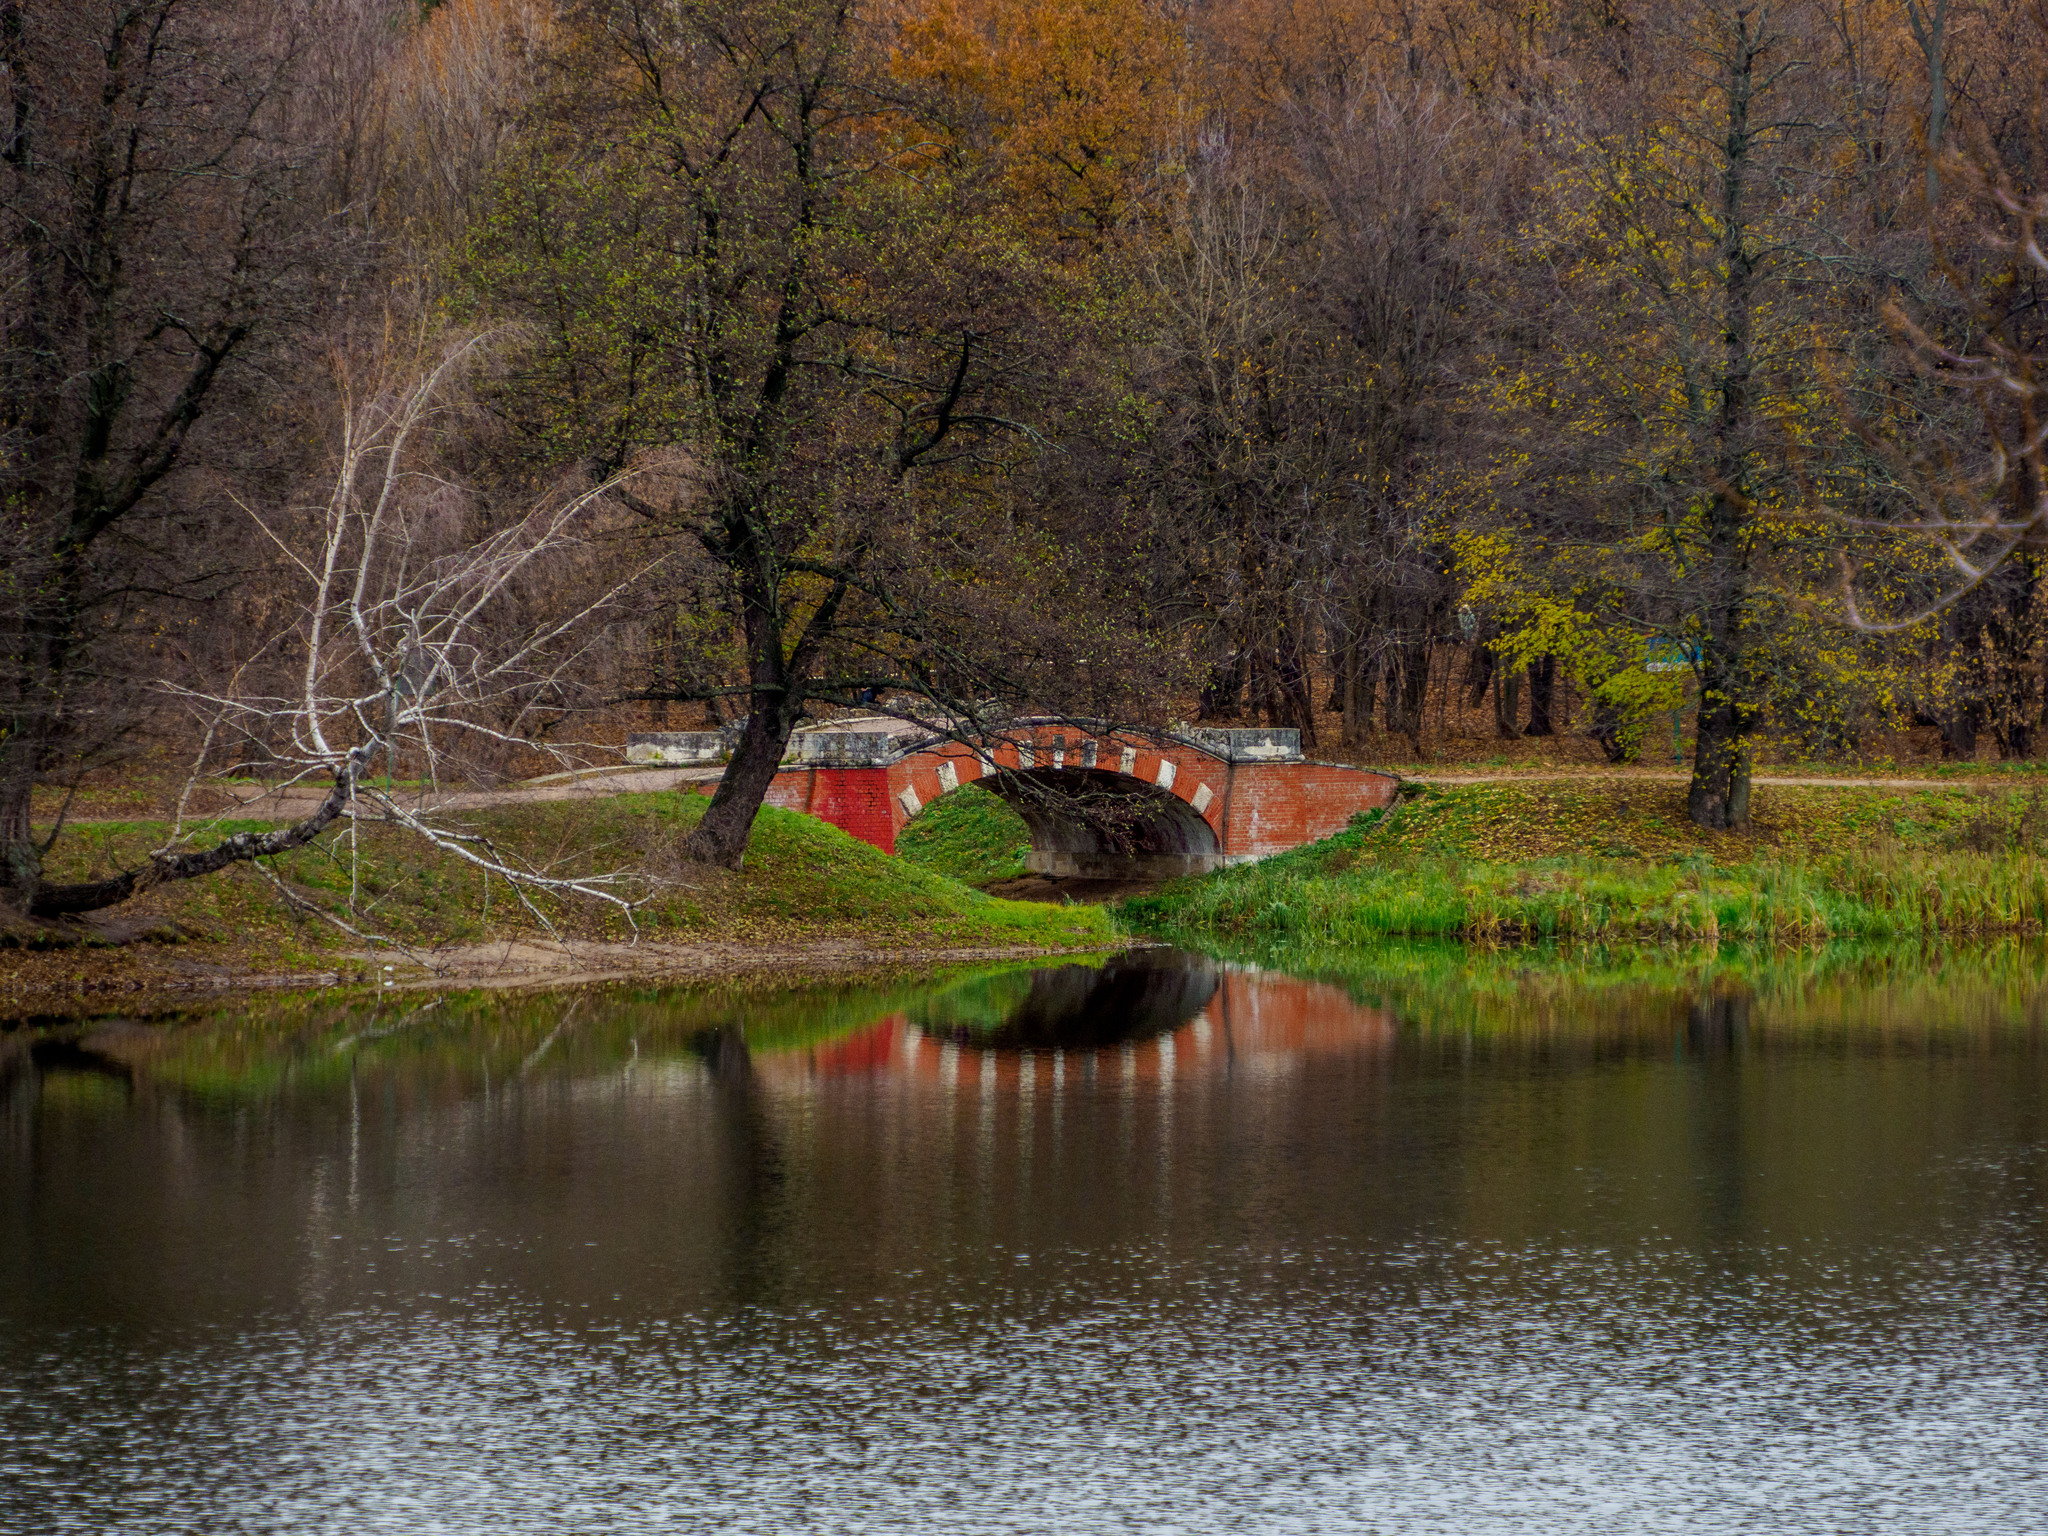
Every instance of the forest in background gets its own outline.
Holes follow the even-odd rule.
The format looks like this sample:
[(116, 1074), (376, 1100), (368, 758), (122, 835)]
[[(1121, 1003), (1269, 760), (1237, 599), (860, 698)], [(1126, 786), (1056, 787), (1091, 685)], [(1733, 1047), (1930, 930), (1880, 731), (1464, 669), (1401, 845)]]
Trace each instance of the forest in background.
[[(332, 783), (322, 814), (271, 838), (318, 836), (379, 773), (462, 783), (584, 762), (623, 716), (734, 726), (734, 759), (685, 852), (730, 866), (797, 723), (877, 703), (997, 730), (1005, 712), (1292, 725), (1313, 754), (1423, 737), (1431, 711), (1490, 706), (1500, 735), (1580, 733), (1616, 762), (1654, 750), (1674, 707), (1694, 710), (1690, 814), (1703, 827), (1743, 826), (1758, 744), (1840, 759), (1907, 725), (1937, 731), (1945, 754), (2033, 757), (2044, 727), (2040, 251), (2048, 31), (2042, 0), (1261, 0), (1188, 6), (1145, 0), (288, 0), (0, 0), (6, 390), (0, 413), (0, 899), (22, 908), (81, 911), (134, 890), (46, 885), (53, 796), (148, 752), (231, 774)], [(246, 835), (236, 848), (167, 846), (143, 878), (179, 878), (292, 846)]]

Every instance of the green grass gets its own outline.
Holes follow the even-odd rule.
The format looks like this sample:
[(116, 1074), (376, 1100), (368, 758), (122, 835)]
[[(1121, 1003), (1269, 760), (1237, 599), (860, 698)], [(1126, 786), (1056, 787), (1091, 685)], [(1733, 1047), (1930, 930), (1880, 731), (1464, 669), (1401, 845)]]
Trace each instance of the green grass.
[(1858, 788), (1758, 790), (1753, 830), (1741, 835), (1707, 833), (1685, 821), (1682, 786), (1610, 781), (1554, 784), (1494, 784), (1429, 790), (1332, 838), (1279, 857), (1172, 886), (1119, 905), (1117, 916), (1139, 930), (1184, 942), (1350, 948), (1398, 937), (1501, 941), (1811, 944), (1831, 940), (2025, 932), (2048, 929), (2048, 811), (2040, 795), (1946, 790), (1893, 795)]
[[(463, 825), (555, 877), (626, 872), (647, 895), (635, 914), (642, 938), (788, 944), (821, 937), (854, 939), (892, 947), (1070, 947), (1111, 943), (1115, 932), (1101, 909), (1000, 901), (914, 862), (891, 857), (815, 818), (764, 806), (755, 824), (743, 870), (733, 873), (683, 863), (672, 850), (708, 804), (702, 795), (663, 793), (530, 805), (464, 815)], [(275, 875), (301, 896), (348, 915), (355, 925), (415, 946), (462, 943), (545, 931), (506, 885), (396, 829), (366, 824), (354, 838), (346, 827), (270, 864)], [(215, 877), (159, 888), (134, 906), (202, 943), (252, 945), (274, 969), (318, 962), (321, 955), (357, 942), (291, 907), (255, 870), (238, 867)], [(164, 836), (161, 823), (133, 822), (78, 826), (60, 842), (51, 872), (53, 879), (88, 878), (135, 865)], [(558, 931), (584, 938), (628, 939), (633, 926), (613, 908), (587, 900), (548, 898), (536, 903)], [(201, 845), (248, 823), (227, 823), (209, 830)]]
[(1031, 837), (1024, 820), (999, 796), (971, 784), (934, 800), (904, 827), (897, 837), (897, 855), (907, 862), (978, 888), (1023, 875)]
[(1740, 999), (1763, 1016), (1800, 1021), (1799, 1028), (1849, 1032), (1868, 1039), (1893, 1030), (1912, 1032), (1938, 1020), (1944, 1028), (1976, 1029), (1994, 1017), (2025, 1020), (2048, 977), (2048, 944), (2024, 941), (1845, 941), (1802, 947), (1644, 945), (1639, 943), (1541, 943), (1508, 947), (1435, 939), (1388, 939), (1366, 947), (1335, 947), (1282, 939), (1262, 945), (1205, 945), (1218, 958), (1337, 985), (1361, 1005), (1391, 1007), (1409, 1029), (1570, 1034), (1614, 1029), (1636, 1035), (1652, 1020), (1682, 1034), (1701, 1006), (1718, 998)]

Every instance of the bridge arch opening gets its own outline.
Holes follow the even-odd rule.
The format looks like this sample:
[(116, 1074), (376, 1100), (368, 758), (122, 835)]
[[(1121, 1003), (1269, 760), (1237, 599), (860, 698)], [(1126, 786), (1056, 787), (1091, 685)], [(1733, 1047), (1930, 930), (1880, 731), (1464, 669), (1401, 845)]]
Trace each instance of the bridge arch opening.
[(1187, 800), (1152, 782), (1102, 768), (1000, 769), (973, 782), (1007, 802), (1025, 822), (1032, 839), (1026, 867), (1034, 873), (1077, 878), (1169, 878), (1211, 870), (1223, 864), (1223, 850), (1214, 828)]

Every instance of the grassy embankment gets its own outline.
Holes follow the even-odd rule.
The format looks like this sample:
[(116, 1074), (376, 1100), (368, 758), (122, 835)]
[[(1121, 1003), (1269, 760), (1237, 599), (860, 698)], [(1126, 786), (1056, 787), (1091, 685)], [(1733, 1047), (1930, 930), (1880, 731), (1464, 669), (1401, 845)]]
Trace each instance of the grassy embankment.
[[(796, 948), (820, 938), (847, 940), (880, 949), (1003, 948), (1065, 949), (1113, 942), (1112, 926), (1100, 909), (999, 901), (917, 863), (889, 857), (819, 820), (770, 808), (761, 811), (743, 871), (730, 873), (683, 864), (672, 850), (708, 802), (699, 795), (666, 793), (520, 806), (465, 814), (464, 824), (551, 875), (623, 872), (651, 877), (652, 891), (633, 915), (642, 939)], [(346, 827), (272, 863), (273, 872), (289, 890), (325, 908), (346, 911), (353, 886), (353, 925), (415, 950), (544, 935), (545, 927), (505, 885), (395, 829), (369, 824), (353, 838)], [(122, 910), (123, 920), (152, 927), (187, 962), (273, 972), (334, 967), (339, 954), (363, 951), (363, 942), (293, 906), (257, 871), (241, 866), (211, 878), (160, 888)], [(90, 878), (138, 863), (164, 836), (161, 822), (81, 824), (61, 839), (51, 873), (54, 879)], [(537, 904), (559, 934), (580, 939), (626, 940), (634, 929), (617, 910), (588, 900), (539, 899)], [(228, 823), (209, 830), (208, 839), (250, 824)]]
[(970, 784), (937, 799), (902, 829), (897, 838), (897, 853), (903, 860), (977, 887), (1023, 875), (1029, 847), (1029, 831), (1021, 817), (996, 795)]
[(2048, 923), (2048, 802), (2042, 794), (1966, 788), (1903, 792), (1856, 788), (1776, 787), (1757, 791), (1751, 832), (1714, 835), (1685, 820), (1682, 786), (1636, 780), (1588, 779), (1429, 788), (1323, 842), (1254, 865), (1172, 885), (1118, 906), (1119, 919), (1159, 938), (1209, 945), (1351, 948), (1393, 938), (1787, 943), (2042, 931)]

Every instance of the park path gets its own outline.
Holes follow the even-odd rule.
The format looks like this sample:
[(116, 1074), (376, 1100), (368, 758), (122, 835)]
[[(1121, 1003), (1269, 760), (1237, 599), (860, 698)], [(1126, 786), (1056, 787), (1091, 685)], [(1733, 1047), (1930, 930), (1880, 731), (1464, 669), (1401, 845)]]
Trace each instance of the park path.
[[(492, 809), (534, 804), (599, 800), (623, 794), (667, 792), (687, 785), (714, 785), (723, 770), (714, 765), (686, 767), (617, 767), (554, 775), (497, 789), (425, 794), (401, 792), (401, 803), (411, 808), (445, 811)], [(1465, 772), (1407, 772), (1384, 768), (1409, 782), (1445, 787), (1491, 784), (1578, 782), (1685, 784), (1690, 775), (1682, 769), (1620, 769), (1589, 765), (1582, 768), (1537, 771)], [(309, 814), (325, 799), (325, 790), (311, 782), (286, 789), (218, 800), (187, 819), (221, 818), (290, 822)], [(1757, 787), (1818, 787), (1901, 791), (1955, 789), (1973, 786), (2019, 788), (2016, 782), (1978, 778), (1877, 778), (1812, 775), (1756, 775), (1751, 782)], [(75, 825), (133, 817), (82, 816), (69, 818)]]
[[(1591, 768), (1582, 770), (1484, 774), (1447, 774), (1417, 773), (1400, 775), (1407, 781), (1433, 785), (1456, 786), (1492, 783), (1579, 781), (1690, 783), (1688, 770), (1626, 770)], [(1954, 789), (1977, 784), (1997, 784), (1996, 779), (1958, 777), (1937, 779), (1752, 775), (1752, 787), (1827, 787), (1908, 790)]]
[[(437, 793), (398, 792), (395, 798), (408, 809), (467, 810), (602, 799), (624, 794), (668, 792), (687, 784), (712, 784), (721, 776), (721, 769), (713, 767), (622, 767), (548, 776), (499, 789)], [(326, 799), (327, 789), (309, 782), (282, 791), (240, 796), (208, 808), (204, 815), (237, 819), (289, 821), (308, 814)]]

